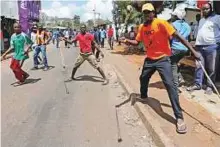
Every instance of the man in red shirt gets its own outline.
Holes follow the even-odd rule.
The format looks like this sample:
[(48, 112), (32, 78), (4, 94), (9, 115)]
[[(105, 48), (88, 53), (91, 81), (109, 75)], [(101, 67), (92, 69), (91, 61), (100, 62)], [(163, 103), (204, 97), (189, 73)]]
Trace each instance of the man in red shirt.
[(113, 43), (114, 39), (113, 41), (114, 38), (113, 37), (114, 31), (112, 27), (112, 25), (110, 25), (108, 31), (107, 32), (108, 38), (108, 42), (111, 50), (112, 49), (113, 51)]
[(100, 66), (98, 64), (96, 60), (96, 58), (92, 51), (92, 44), (94, 45), (96, 49), (100, 52), (101, 56), (104, 57), (104, 55), (102, 51), (100, 50), (99, 46), (95, 43), (94, 38), (95, 37), (91, 34), (86, 32), (86, 25), (83, 25), (80, 27), (81, 33), (78, 34), (72, 41), (68, 41), (68, 40), (64, 38), (62, 39), (71, 44), (75, 42), (75, 41), (79, 41), (80, 53), (80, 54), (76, 60), (74, 67), (72, 71), (71, 79), (74, 80), (75, 80), (74, 76), (77, 70), (84, 61), (87, 60), (94, 68), (98, 70), (101, 75), (104, 79), (103, 84), (104, 85), (108, 84), (108, 80), (104, 73), (104, 72)]

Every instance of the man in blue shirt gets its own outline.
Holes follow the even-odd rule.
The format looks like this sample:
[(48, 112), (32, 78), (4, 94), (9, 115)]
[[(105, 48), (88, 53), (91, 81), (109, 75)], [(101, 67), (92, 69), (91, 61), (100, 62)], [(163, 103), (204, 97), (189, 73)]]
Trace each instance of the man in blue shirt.
[(101, 39), (101, 47), (104, 48), (104, 43), (106, 36), (106, 32), (103, 28), (102, 26), (100, 33)]
[(61, 34), (59, 28), (57, 28), (57, 30), (53, 32), (53, 36), (56, 41), (56, 48), (59, 48), (59, 37), (61, 37)]
[[(94, 36), (94, 41), (98, 44), (96, 45), (100, 46), (100, 41), (101, 43), (100, 38), (100, 32), (97, 28), (97, 26), (94, 26), (94, 29), (92, 33)], [(92, 50), (96, 57), (97, 62), (100, 62), (99, 56), (100, 52), (97, 50), (95, 54), (95, 52), (96, 48), (95, 50), (95, 46), (92, 45)]]
[[(183, 78), (182, 77), (178, 67), (178, 62), (184, 57), (188, 50), (180, 41), (175, 38), (174, 37), (171, 41), (172, 56), (170, 57), (171, 61), (173, 74), (174, 78), (174, 82), (175, 86), (179, 87), (179, 79)], [(185, 22), (184, 18), (186, 14), (185, 10), (183, 9), (178, 9), (178, 8), (174, 10), (172, 14), (172, 19), (173, 23), (172, 24), (179, 34), (187, 40), (191, 32), (191, 27)]]

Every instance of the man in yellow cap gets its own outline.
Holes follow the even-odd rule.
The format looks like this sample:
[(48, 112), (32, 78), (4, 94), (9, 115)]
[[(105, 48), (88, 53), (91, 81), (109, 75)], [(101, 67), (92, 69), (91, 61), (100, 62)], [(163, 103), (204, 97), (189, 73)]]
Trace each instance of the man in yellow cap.
[(152, 75), (157, 71), (158, 71), (166, 88), (171, 102), (175, 117), (177, 121), (176, 125), (176, 129), (178, 133), (187, 133), (187, 128), (185, 123), (184, 123), (182, 111), (179, 102), (179, 98), (177, 88), (174, 84), (173, 77), (170, 60), (169, 56), (171, 56), (171, 50), (169, 42), (172, 37), (176, 37), (178, 39), (194, 54), (197, 59), (200, 59), (200, 56), (184, 38), (180, 36), (172, 26), (167, 21), (155, 18), (155, 9), (151, 3), (147, 3), (142, 6), (142, 11), (144, 15), (145, 22), (139, 26), (138, 33), (135, 40), (131, 40), (123, 38), (120, 39), (123, 43), (137, 45), (142, 41), (146, 49), (146, 58), (143, 66), (142, 73), (140, 76), (140, 91), (142, 100), (148, 98), (147, 91), (148, 93), (148, 87), (149, 81)]

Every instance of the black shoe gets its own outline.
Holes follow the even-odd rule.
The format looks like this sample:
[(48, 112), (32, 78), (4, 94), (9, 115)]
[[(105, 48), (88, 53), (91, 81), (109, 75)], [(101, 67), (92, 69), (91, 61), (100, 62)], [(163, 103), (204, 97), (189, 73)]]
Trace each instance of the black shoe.
[(32, 70), (38, 70), (38, 67), (34, 67), (32, 68), (30, 69)]
[(186, 90), (191, 92), (195, 90), (201, 90), (201, 86), (194, 84), (194, 85), (187, 88)]

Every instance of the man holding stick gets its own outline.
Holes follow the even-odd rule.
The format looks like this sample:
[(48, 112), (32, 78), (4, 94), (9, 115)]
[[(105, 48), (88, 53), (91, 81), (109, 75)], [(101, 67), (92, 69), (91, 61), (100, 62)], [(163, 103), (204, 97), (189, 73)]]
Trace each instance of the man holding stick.
[(154, 72), (158, 71), (160, 75), (167, 90), (172, 106), (176, 120), (176, 131), (179, 133), (187, 133), (187, 128), (183, 118), (182, 110), (180, 106), (178, 93), (177, 88), (174, 84), (173, 76), (172, 72), (170, 59), (169, 57), (171, 54), (171, 50), (169, 42), (170, 42), (170, 38), (174, 37), (181, 41), (188, 49), (192, 51), (196, 58), (199, 60), (200, 56), (184, 38), (180, 36), (174, 28), (166, 21), (159, 19), (155, 18), (155, 10), (152, 4), (148, 3), (143, 5), (142, 10), (145, 19), (145, 23), (139, 26), (138, 33), (135, 40), (131, 40), (123, 38), (119, 39), (124, 43), (129, 44), (138, 45), (142, 40), (147, 51), (147, 56), (144, 62), (142, 73), (140, 77), (140, 91), (142, 99), (148, 99), (148, 87), (149, 81)]

